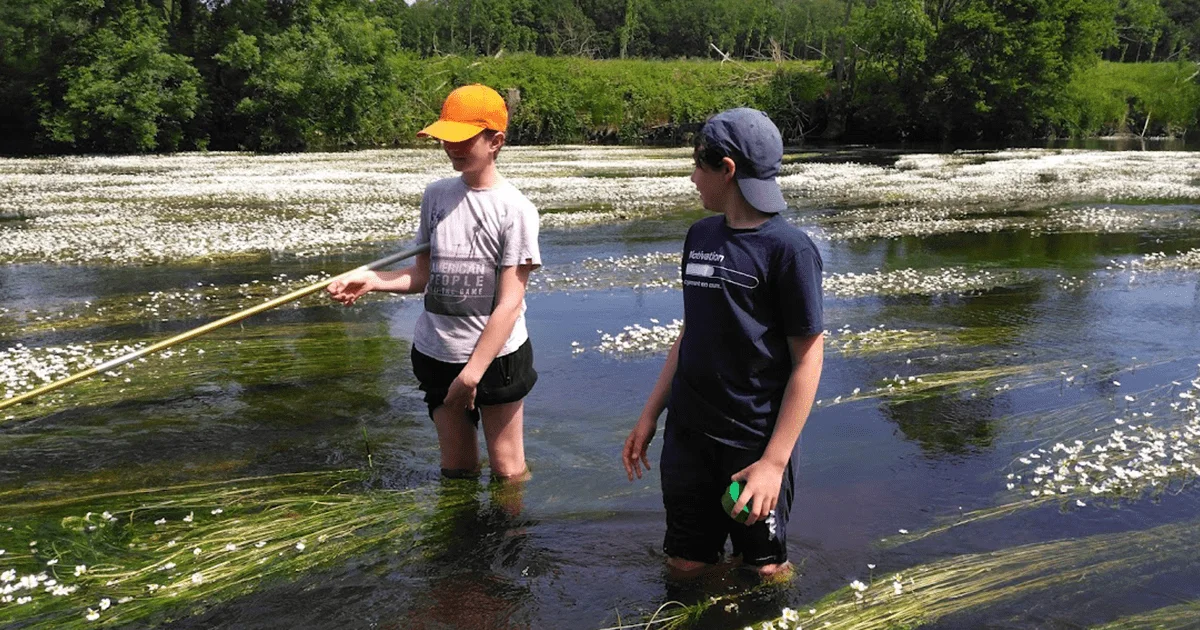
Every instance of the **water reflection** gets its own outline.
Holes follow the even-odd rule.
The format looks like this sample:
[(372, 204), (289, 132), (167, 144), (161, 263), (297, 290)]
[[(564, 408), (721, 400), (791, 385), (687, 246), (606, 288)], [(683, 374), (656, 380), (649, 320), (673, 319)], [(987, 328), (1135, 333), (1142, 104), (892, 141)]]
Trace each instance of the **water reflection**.
[(477, 480), (442, 479), (437, 486), (434, 513), (424, 525), (423, 549), (433, 571), (410, 608), (404, 612), (404, 627), (416, 630), (431, 630), (445, 628), (479, 628), (511, 629), (531, 627), (528, 607), (533, 595), (524, 582), (537, 560), (537, 553), (530, 541), (529, 529), (536, 523), (521, 516), (522, 482), (484, 484)]

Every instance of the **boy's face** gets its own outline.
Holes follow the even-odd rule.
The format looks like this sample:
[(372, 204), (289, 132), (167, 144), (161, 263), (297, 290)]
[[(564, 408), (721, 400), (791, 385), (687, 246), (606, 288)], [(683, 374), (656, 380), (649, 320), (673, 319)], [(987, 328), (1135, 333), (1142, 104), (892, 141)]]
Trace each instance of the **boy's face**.
[(443, 148), (456, 171), (467, 173), (478, 172), (488, 167), (494, 162), (496, 154), (505, 141), (503, 132), (490, 133), (483, 131), (467, 140), (459, 142), (442, 141)]
[(728, 193), (730, 185), (737, 186), (732, 181), (732, 177), (726, 169), (713, 169), (697, 161), (690, 179), (695, 186), (700, 195), (703, 207), (713, 212), (722, 212), (723, 202)]

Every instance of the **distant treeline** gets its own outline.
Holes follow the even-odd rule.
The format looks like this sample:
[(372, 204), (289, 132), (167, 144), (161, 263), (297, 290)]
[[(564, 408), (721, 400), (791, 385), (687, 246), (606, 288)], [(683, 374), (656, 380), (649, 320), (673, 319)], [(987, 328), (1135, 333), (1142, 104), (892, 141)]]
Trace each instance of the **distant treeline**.
[(402, 0), (0, 0), (0, 152), (19, 153), (175, 151), (201, 148), (288, 151), (411, 144), (415, 131), (436, 117), (441, 98), (455, 86), (475, 81), (494, 86), (508, 98), (513, 112), (511, 140), (518, 143), (593, 142), (681, 142), (703, 118), (726, 107), (750, 104), (770, 112), (792, 142), (816, 135), (842, 140), (993, 140), (1114, 133), (1177, 134), (1196, 129), (1200, 103), (1200, 1), (1176, 0), (419, 0), (411, 7)]

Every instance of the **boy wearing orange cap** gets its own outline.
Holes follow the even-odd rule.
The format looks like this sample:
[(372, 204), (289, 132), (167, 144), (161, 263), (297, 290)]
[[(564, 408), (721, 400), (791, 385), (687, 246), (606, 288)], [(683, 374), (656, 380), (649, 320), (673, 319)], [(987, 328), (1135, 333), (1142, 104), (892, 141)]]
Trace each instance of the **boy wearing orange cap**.
[(397, 271), (366, 271), (328, 286), (332, 298), (348, 306), (369, 291), (425, 294), (424, 309), (415, 326), (411, 362), (438, 434), (443, 476), (472, 478), (480, 473), (477, 432), (481, 417), (492, 476), (503, 480), (523, 479), (527, 474), (523, 444), (523, 400), (537, 380), (525, 319), (525, 293), (529, 274), (541, 265), (538, 241), (539, 218), (534, 204), (497, 172), (496, 157), (505, 141), (508, 113), (505, 101), (493, 89), (477, 84), (457, 88), (445, 100), (439, 120), (419, 132), (417, 136), (437, 138), (459, 176), (432, 182), (423, 193), (416, 244), (430, 244), (429, 253), (417, 255), (414, 265)]

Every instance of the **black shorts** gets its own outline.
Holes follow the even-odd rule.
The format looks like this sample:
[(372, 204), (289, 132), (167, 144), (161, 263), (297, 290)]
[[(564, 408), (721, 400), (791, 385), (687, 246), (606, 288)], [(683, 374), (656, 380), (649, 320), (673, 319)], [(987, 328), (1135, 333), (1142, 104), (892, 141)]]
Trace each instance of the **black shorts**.
[(718, 442), (700, 433), (681, 427), (668, 416), (660, 462), (661, 480), (667, 523), (664, 551), (668, 556), (711, 564), (717, 563), (723, 554), (727, 538), (732, 541), (733, 555), (740, 556), (745, 564), (756, 566), (784, 563), (787, 559), (786, 530), (794, 495), (797, 456), (794, 452), (784, 472), (777, 504), (772, 516), (748, 527), (730, 517), (722, 506), (721, 497), (729, 485), (731, 476), (761, 458), (762, 450), (742, 450)]
[[(485, 371), (477, 387), (475, 401), (476, 408), (468, 411), (470, 419), (478, 425), (479, 419), (478, 407), (515, 402), (522, 399), (530, 392), (538, 377), (533, 365), (532, 343), (527, 339), (516, 351), (495, 358)], [(411, 352), (411, 360), (414, 374), (417, 379), (431, 418), (435, 409), (443, 404), (450, 385), (466, 365), (441, 361), (419, 352), (414, 346)]]

